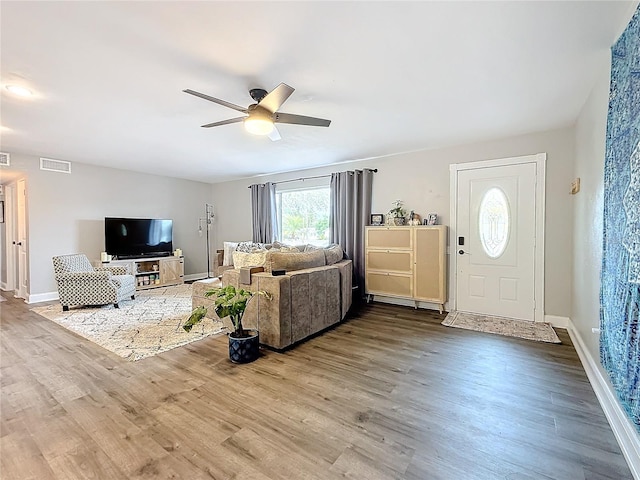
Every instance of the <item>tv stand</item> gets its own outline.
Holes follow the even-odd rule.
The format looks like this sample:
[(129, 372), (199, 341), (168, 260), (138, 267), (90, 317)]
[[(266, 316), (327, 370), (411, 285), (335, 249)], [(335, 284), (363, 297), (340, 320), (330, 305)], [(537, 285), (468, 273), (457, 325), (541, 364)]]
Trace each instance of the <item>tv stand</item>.
[(135, 276), (136, 286), (136, 290), (141, 290), (158, 287), (183, 284), (184, 282), (184, 257), (170, 256), (157, 256), (155, 257), (141, 257), (129, 259), (112, 260), (111, 262), (103, 262), (102, 265), (120, 265), (127, 266), (130, 272)]

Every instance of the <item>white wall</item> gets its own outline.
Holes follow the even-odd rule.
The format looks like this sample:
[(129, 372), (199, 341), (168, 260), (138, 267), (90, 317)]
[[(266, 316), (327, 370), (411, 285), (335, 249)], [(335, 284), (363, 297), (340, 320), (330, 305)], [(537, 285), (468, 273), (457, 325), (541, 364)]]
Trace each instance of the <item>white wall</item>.
[(574, 209), (573, 231), (576, 239), (573, 252), (572, 321), (594, 360), (599, 358), (599, 336), (590, 330), (599, 327), (600, 307), (599, 297), (603, 234), (603, 193), (606, 128), (608, 104), (610, 59), (605, 58), (601, 70), (603, 72), (583, 108), (577, 122), (575, 139), (576, 149), (575, 176), (581, 178), (581, 191), (573, 197)]
[(198, 218), (203, 216), (205, 202), (211, 202), (211, 184), (145, 174), (78, 163), (72, 163), (72, 174), (41, 171), (39, 167), (39, 158), (11, 153), (11, 169), (24, 172), (27, 180), (28, 233), (30, 296), (55, 292), (56, 288), (53, 274), (52, 259), (54, 255), (82, 252), (92, 260), (97, 260), (104, 249), (104, 217), (111, 216), (154, 218), (168, 218), (174, 221), (174, 248), (181, 248), (185, 257), (185, 274), (206, 274), (206, 247), (204, 238), (198, 235)]
[(547, 152), (547, 211), (545, 227), (546, 259), (545, 314), (567, 317), (571, 315), (572, 250), (573, 235), (572, 226), (573, 204), (568, 192), (573, 175), (574, 149), (574, 131), (572, 127), (553, 131), (530, 134), (492, 141), (437, 150), (415, 152), (309, 170), (215, 184), (213, 188), (216, 211), (215, 238), (219, 249), (224, 240), (233, 241), (252, 239), (249, 184), (270, 181), (279, 181), (352, 169), (376, 168), (380, 171), (374, 175), (372, 213), (387, 213), (394, 199), (404, 199), (406, 208), (424, 216), (429, 213), (438, 213), (442, 224), (449, 225), (449, 164), (519, 156)]

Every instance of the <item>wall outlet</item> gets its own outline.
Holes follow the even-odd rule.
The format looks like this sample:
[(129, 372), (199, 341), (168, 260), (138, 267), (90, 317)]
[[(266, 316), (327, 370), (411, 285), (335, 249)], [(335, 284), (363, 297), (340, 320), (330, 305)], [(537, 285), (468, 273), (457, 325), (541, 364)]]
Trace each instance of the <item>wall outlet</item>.
[(578, 176), (571, 184), (571, 192), (569, 192), (573, 195), (577, 194), (580, 190), (580, 179)]

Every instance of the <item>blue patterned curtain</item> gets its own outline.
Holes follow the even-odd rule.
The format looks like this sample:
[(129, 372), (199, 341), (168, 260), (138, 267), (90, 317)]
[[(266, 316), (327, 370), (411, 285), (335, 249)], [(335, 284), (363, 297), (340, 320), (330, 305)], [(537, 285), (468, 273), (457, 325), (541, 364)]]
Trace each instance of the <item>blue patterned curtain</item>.
[(628, 414), (640, 432), (640, 173), (640, 48), (639, 7), (625, 30), (612, 49), (611, 83), (607, 124), (606, 152), (604, 182), (604, 221), (603, 260), (601, 280), (601, 322), (600, 355), (602, 364), (609, 374), (613, 385)]

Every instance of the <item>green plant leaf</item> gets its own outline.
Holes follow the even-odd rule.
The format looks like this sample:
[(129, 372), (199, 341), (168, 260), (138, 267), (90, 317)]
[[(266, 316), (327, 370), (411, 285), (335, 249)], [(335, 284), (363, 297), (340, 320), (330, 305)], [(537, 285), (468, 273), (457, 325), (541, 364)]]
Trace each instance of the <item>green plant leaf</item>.
[(183, 328), (186, 332), (190, 332), (193, 326), (201, 322), (204, 317), (206, 316), (207, 310), (204, 306), (200, 306), (194, 309), (192, 313), (188, 319), (183, 326)]

